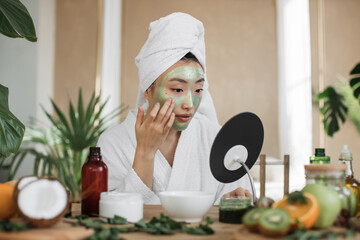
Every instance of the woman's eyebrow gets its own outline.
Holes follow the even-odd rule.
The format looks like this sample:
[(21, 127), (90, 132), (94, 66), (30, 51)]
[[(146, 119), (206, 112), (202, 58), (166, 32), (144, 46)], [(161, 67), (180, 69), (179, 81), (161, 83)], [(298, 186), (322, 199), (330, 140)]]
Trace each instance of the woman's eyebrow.
[(204, 78), (202, 78), (198, 80), (194, 83), (198, 83), (206, 81), (204, 79)]
[(168, 81), (172, 82), (173, 81), (177, 81), (183, 83), (187, 83), (189, 82), (185, 80), (180, 78), (172, 78)]

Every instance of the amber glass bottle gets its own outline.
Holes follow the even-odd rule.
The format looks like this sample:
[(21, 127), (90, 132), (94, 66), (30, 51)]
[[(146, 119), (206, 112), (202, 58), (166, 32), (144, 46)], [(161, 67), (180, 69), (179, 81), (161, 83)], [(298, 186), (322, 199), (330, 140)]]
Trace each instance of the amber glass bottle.
[(355, 193), (357, 201), (357, 207), (356, 216), (360, 216), (360, 183), (354, 176), (352, 165), (352, 154), (349, 150), (348, 145), (344, 145), (343, 150), (340, 154), (339, 158), (339, 162), (344, 164), (348, 167), (347, 168), (345, 172), (346, 180), (346, 186), (352, 189)]
[(81, 213), (90, 216), (99, 216), (99, 201), (101, 192), (106, 192), (108, 189), (108, 170), (106, 164), (102, 160), (100, 149), (99, 147), (91, 147), (89, 155), (88, 160), (82, 167), (82, 190)]

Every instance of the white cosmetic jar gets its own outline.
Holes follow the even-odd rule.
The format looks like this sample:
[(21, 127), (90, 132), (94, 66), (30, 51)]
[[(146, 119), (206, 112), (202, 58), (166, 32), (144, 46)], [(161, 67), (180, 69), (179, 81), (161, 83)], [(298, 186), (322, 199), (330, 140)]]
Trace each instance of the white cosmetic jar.
[(109, 192), (102, 192), (100, 196), (99, 207), (99, 214), (101, 219), (108, 218), (114, 218), (115, 215), (117, 215), (127, 219), (128, 222), (134, 223), (138, 221), (143, 218), (143, 202), (142, 195), (135, 193), (124, 193), (113, 191)]

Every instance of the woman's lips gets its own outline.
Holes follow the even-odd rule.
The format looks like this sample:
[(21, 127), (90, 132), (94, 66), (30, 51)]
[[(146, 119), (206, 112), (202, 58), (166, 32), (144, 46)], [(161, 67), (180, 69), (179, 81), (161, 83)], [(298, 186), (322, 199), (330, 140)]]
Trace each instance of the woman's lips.
[(175, 116), (178, 121), (181, 122), (188, 122), (192, 117), (192, 115), (191, 114), (187, 114), (185, 115), (177, 115)]

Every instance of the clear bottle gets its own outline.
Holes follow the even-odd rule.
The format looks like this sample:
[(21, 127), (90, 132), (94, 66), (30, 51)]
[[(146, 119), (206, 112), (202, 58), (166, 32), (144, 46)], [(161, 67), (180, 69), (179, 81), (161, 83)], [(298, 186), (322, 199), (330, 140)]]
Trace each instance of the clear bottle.
[(345, 184), (345, 174), (346, 166), (341, 164), (311, 164), (309, 165), (305, 165), (306, 184), (319, 184), (324, 185), (333, 189), (338, 192), (338, 195), (341, 201), (341, 210), (340, 214), (334, 224), (335, 225), (345, 227), (350, 216), (351, 206), (351, 190)]
[(108, 170), (106, 164), (102, 160), (100, 149), (99, 147), (91, 147), (87, 162), (83, 165), (82, 170), (82, 176), (81, 213), (90, 216), (99, 216), (99, 204), (100, 196), (101, 192), (105, 192), (108, 191)]
[(353, 190), (356, 196), (357, 205), (356, 216), (360, 216), (360, 183), (356, 178), (355, 180), (352, 166), (352, 162), (353, 158), (352, 159), (352, 154), (349, 150), (348, 145), (344, 145), (339, 157), (339, 162), (346, 165), (345, 178), (346, 176), (346, 186)]
[(315, 155), (311, 156), (310, 157), (310, 164), (330, 164), (330, 157), (325, 155), (325, 149), (323, 148), (315, 148)]

